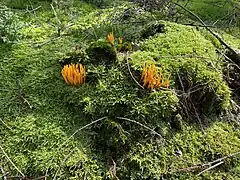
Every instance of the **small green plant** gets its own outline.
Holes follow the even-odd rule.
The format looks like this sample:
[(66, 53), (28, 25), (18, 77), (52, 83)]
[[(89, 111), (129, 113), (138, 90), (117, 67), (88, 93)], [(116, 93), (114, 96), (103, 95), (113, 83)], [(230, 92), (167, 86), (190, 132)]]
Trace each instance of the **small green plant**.
[(17, 16), (8, 8), (7, 7), (0, 4), (0, 43), (10, 43), (15, 42), (19, 40), (19, 36), (18, 31), (21, 29), (22, 25), (20, 21), (19, 21)]

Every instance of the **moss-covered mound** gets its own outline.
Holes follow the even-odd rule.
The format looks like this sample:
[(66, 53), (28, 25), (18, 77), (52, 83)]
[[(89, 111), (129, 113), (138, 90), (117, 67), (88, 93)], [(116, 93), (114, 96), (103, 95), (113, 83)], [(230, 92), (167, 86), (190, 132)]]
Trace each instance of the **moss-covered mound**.
[(166, 33), (158, 34), (143, 43), (140, 50), (131, 55), (131, 61), (135, 68), (140, 70), (145, 62), (154, 62), (166, 72), (172, 74), (171, 79), (172, 88), (182, 91), (182, 93), (187, 93), (187, 96), (183, 95), (183, 100), (192, 101), (193, 105), (188, 104), (190, 109), (196, 108), (202, 113), (210, 113), (228, 109), (230, 106), (230, 92), (226, 84), (223, 82), (222, 75), (221, 61), (217, 57), (213, 44), (204, 38), (199, 31), (194, 28), (168, 23), (166, 23)]
[(239, 130), (234, 129), (226, 123), (215, 122), (206, 130), (206, 134), (202, 134), (202, 132), (192, 127), (187, 127), (183, 132), (175, 134), (167, 143), (164, 147), (160, 145), (151, 143), (143, 144), (137, 144), (128, 154), (124, 162), (125, 169), (121, 172), (124, 179), (160, 179), (164, 178), (169, 179), (236, 179), (240, 178), (238, 173), (239, 171), (239, 158), (229, 158), (225, 159), (225, 163), (218, 167), (213, 171), (208, 171), (199, 176), (196, 175), (210, 166), (203, 167), (199, 166), (198, 165), (213, 161), (221, 157), (223, 157), (236, 152), (240, 149)]
[[(138, 30), (145, 33), (144, 39), (138, 36), (138, 51), (117, 53), (116, 48), (111, 46), (107, 41), (89, 39), (84, 35), (91, 25), (103, 25), (94, 12), (90, 12), (82, 7), (94, 9), (91, 5), (75, 1), (76, 5), (72, 12), (82, 11), (74, 25), (67, 30), (62, 32), (62, 36), (55, 39), (56, 27), (48, 24), (44, 19), (48, 17), (49, 21), (56, 24), (56, 18), (50, 8), (37, 11), (34, 16), (22, 15), (29, 24), (21, 32), (23, 38), (20, 43), (11, 45), (7, 44), (0, 46), (0, 137), (0, 167), (11, 176), (22, 176), (38, 178), (47, 174), (48, 178), (65, 179), (194, 179), (232, 179), (239, 173), (239, 158), (235, 156), (227, 159), (220, 166), (197, 177), (194, 175), (204, 169), (196, 169), (186, 173), (180, 169), (202, 163), (206, 163), (235, 152), (239, 150), (239, 130), (232, 127), (230, 123), (213, 121), (209, 124), (205, 124), (202, 118), (208, 115), (215, 115), (230, 108), (230, 91), (222, 78), (222, 61), (218, 59), (214, 45), (208, 40), (195, 28), (166, 22), (153, 22), (156, 26), (152, 29), (147, 25)], [(144, 63), (154, 63), (163, 76), (165, 83), (170, 74), (170, 86), (154, 89), (147, 89), (141, 79)], [(82, 63), (86, 68), (86, 82), (82, 85), (77, 87), (67, 85), (61, 75), (62, 66), (71, 63)], [(129, 40), (133, 37), (135, 27), (129, 28), (133, 32), (127, 38), (123, 37), (124, 43), (136, 45)], [(188, 124), (191, 118), (202, 126), (201, 131), (198, 124)], [(66, 16), (66, 10), (60, 16), (63, 23)], [(76, 34), (71, 34), (79, 29), (83, 30)], [(99, 19), (104, 19), (110, 18), (106, 15)], [(103, 15), (106, 10), (99, 10)]]

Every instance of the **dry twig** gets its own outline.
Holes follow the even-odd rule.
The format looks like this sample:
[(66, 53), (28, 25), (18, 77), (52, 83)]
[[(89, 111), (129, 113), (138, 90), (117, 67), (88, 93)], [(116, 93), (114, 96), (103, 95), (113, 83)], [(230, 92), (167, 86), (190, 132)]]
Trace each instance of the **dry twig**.
[(70, 153), (65, 156), (64, 160), (60, 163), (59, 167), (54, 176), (53, 180), (56, 180), (58, 174), (60, 170), (63, 165), (68, 159), (74, 151), (76, 148), (73, 148), (70, 152)]
[(228, 44), (220, 37), (208, 27), (207, 26), (203, 20), (198, 16), (194, 13), (185, 7), (180, 4), (179, 4), (175, 2), (172, 3), (180, 7), (184, 10), (186, 11), (197, 19), (206, 29), (207, 30), (223, 45), (233, 54), (234, 54), (237, 60), (235, 60), (240, 62), (240, 55)]
[(109, 170), (111, 177), (116, 179), (119, 180), (119, 179), (116, 174), (116, 164), (114, 160), (112, 158), (112, 163), (113, 163)]
[(106, 116), (104, 117), (103, 117), (92, 122), (76, 130), (66, 141), (59, 146), (59, 148), (66, 144), (73, 136), (74, 138), (74, 135), (78, 133), (80, 131), (94, 124), (107, 118)]
[(161, 139), (165, 140), (162, 135), (158, 133), (149, 127), (141, 123), (137, 122), (137, 121), (122, 117), (117, 117), (115, 118), (119, 119), (131, 122), (139, 125), (145, 128), (146, 129), (150, 130), (151, 131), (155, 134), (159, 136)]
[(26, 177), (25, 176), (13, 162), (9, 157), (5, 151), (4, 150), (2, 146), (0, 146), (0, 148), (3, 153), (8, 160), (14, 167), (22, 176), (22, 177)]
[(7, 175), (6, 177), (7, 173), (6, 174), (2, 167), (0, 167), (2, 175), (3, 180), (7, 180)]
[[(67, 143), (70, 139), (74, 137), (74, 135), (78, 133), (80, 131), (94, 124), (107, 118), (106, 116), (104, 117), (103, 117), (92, 122), (78, 129), (68, 138), (67, 139), (67, 140), (62, 143), (58, 148), (58, 150)], [(46, 175), (47, 176), (48, 169), (47, 168)], [(54, 175), (57, 176), (58, 170), (57, 173)], [(53, 159), (49, 160), (52, 162)]]
[(197, 176), (199, 176), (205, 172), (210, 170), (224, 163), (224, 161), (220, 161), (220, 162), (212, 166), (211, 166), (208, 168), (200, 172)]
[(0, 120), (8, 129), (12, 131), (12, 127), (11, 129), (0, 117)]
[[(224, 162), (225, 159), (235, 156), (240, 154), (240, 151), (233, 153), (229, 155), (223, 157), (215, 160), (214, 161), (203, 164), (198, 164), (190, 167), (179, 169), (175, 171), (174, 171), (170, 173), (181, 172), (189, 172), (201, 169), (208, 167), (209, 168), (205, 169), (206, 171), (214, 168), (220, 165), (221, 164), (223, 164), (219, 162)], [(201, 174), (204, 173), (202, 170)]]
[(138, 82), (134, 77), (131, 71), (130, 66), (128, 60), (128, 53), (125, 58), (126, 58), (128, 70), (131, 76), (134, 81), (140, 88), (145, 89), (139, 82), (138, 84)]

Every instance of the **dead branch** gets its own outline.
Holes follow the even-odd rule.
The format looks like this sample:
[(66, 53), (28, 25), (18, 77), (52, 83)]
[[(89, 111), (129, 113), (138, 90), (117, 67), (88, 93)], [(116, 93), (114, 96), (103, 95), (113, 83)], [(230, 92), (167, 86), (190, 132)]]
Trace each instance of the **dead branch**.
[[(94, 121), (93, 121), (90, 123), (78, 129), (68, 138), (61, 144), (60, 145), (58, 148), (58, 150), (67, 143), (70, 139), (74, 137), (75, 135), (76, 134), (80, 131), (94, 124), (103, 120), (107, 118), (106, 116), (101, 118), (100, 118)], [(52, 162), (53, 159), (49, 160)], [(47, 168), (46, 175), (48, 170)]]
[[(223, 157), (215, 160), (214, 161), (203, 164), (198, 164), (190, 167), (179, 169), (175, 171), (174, 171), (170, 173), (181, 172), (188, 172), (195, 171), (200, 169), (207, 168), (206, 170), (208, 170), (212, 169), (221, 164), (218, 163), (223, 162), (224, 162), (225, 159), (235, 156), (240, 154), (240, 151), (233, 153), (229, 155)], [(211, 168), (209, 169), (209, 167), (213, 167)]]
[(22, 177), (26, 177), (25, 176), (13, 162), (9, 157), (5, 151), (4, 150), (2, 146), (0, 144), (0, 148), (3, 153), (8, 160), (14, 167), (21, 175)]
[(112, 163), (113, 163), (110, 168), (109, 171), (111, 177), (117, 179), (115, 180), (119, 180), (119, 179), (116, 174), (116, 164), (114, 160), (112, 158)]
[(199, 176), (205, 172), (210, 170), (224, 163), (224, 161), (220, 161), (220, 162), (204, 170), (200, 172), (197, 176)]
[(202, 132), (205, 134), (207, 132), (205, 132), (200, 118), (195, 106), (191, 99), (190, 100), (195, 113), (197, 119), (200, 126)]
[(60, 38), (62, 37), (60, 36), (58, 37), (52, 37), (49, 39), (39, 44), (33, 45), (34, 47), (39, 48), (40, 48), (45, 45), (55, 41), (59, 39)]
[(165, 140), (162, 135), (158, 133), (149, 127), (141, 123), (134, 120), (128, 119), (129, 118), (119, 117), (115, 117), (118, 119), (128, 121), (139, 125), (143, 127), (148, 130), (152, 131), (154, 134), (158, 135), (161, 139), (165, 141)]
[(66, 144), (73, 136), (74, 138), (74, 135), (78, 133), (80, 131), (94, 124), (107, 118), (106, 116), (104, 117), (103, 117), (92, 122), (82, 127), (77, 130), (63, 143), (59, 146), (59, 148)]
[(27, 13), (29, 13), (34, 12), (35, 14), (35, 11), (43, 7), (41, 6), (39, 6), (35, 8), (32, 7), (32, 10), (27, 10), (26, 14)]
[(49, 175), (44, 175), (46, 176), (42, 176), (34, 179), (32, 180), (44, 180), (45, 179), (46, 180), (48, 176)]
[(11, 129), (0, 117), (0, 120), (2, 123), (3, 124), (10, 130), (12, 131), (12, 127)]
[(195, 24), (190, 23), (186, 23), (182, 25), (197, 27), (206, 27), (217, 28), (213, 25), (205, 25), (207, 26)]
[(202, 19), (194, 13), (185, 7), (180, 4), (179, 4), (175, 2), (171, 2), (174, 4), (178, 6), (184, 10), (186, 11), (197, 19), (206, 29), (207, 30), (223, 45), (236, 57), (236, 61), (239, 62), (240, 62), (240, 54), (236, 51), (228, 44), (220, 37), (208, 27)]
[(3, 180), (7, 180), (7, 175), (6, 177), (7, 173), (6, 174), (2, 167), (0, 167), (2, 175)]
[(139, 82), (138, 84), (138, 82), (134, 77), (131, 71), (130, 66), (128, 60), (128, 53), (125, 58), (126, 58), (128, 70), (131, 76), (134, 81), (140, 88), (145, 89)]
[(235, 101), (231, 99), (230, 101), (231, 103), (232, 108), (235, 112), (235, 114), (236, 114), (240, 113), (240, 107)]

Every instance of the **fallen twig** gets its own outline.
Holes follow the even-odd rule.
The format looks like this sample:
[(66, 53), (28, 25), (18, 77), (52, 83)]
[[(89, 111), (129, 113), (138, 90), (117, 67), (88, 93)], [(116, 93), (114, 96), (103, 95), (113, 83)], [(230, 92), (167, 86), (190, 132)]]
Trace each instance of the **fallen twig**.
[(125, 120), (139, 125), (145, 128), (146, 129), (150, 130), (151, 131), (155, 134), (159, 136), (161, 139), (165, 140), (162, 135), (158, 133), (149, 127), (141, 123), (134, 120), (128, 119), (129, 118), (119, 117), (115, 117), (118, 119)]
[(43, 6), (39, 6), (33, 9), (32, 7), (32, 10), (27, 10), (26, 14), (27, 13), (29, 13), (34, 12), (42, 7)]
[(128, 60), (128, 55), (127, 53), (126, 58), (128, 70), (131, 76), (134, 81), (140, 88), (145, 89), (134, 77), (131, 71), (130, 66)]
[(0, 120), (8, 129), (12, 131), (12, 127), (11, 129), (0, 117)]
[(116, 180), (120, 180), (119, 179), (116, 174), (116, 164), (114, 160), (112, 158), (112, 163), (113, 163), (109, 170), (109, 171), (111, 178), (115, 178)]
[(199, 123), (201, 129), (204, 134), (205, 134), (205, 130), (204, 129), (200, 118), (195, 106), (191, 99), (190, 100), (192, 105), (197, 119)]
[[(221, 164), (218, 163), (223, 162), (224, 162), (225, 159), (235, 156), (239, 154), (240, 154), (240, 151), (237, 152), (233, 153), (229, 155), (223, 157), (215, 160), (214, 161), (203, 164), (198, 164), (190, 167), (179, 169), (175, 171), (174, 171), (170, 173), (181, 172), (189, 172), (197, 170), (208, 167), (212, 167), (211, 170), (212, 169), (217, 166)], [(209, 168), (207, 169), (210, 170)], [(211, 166), (215, 166), (213, 167)]]
[(0, 167), (2, 175), (3, 180), (7, 180), (7, 176), (6, 178), (7, 172), (6, 174), (2, 167)]
[(215, 50), (218, 52), (223, 56), (224, 56), (224, 58), (233, 63), (235, 63), (231, 60), (233, 59), (231, 59), (226, 55), (218, 49)]
[(106, 116), (104, 117), (103, 117), (92, 122), (82, 127), (77, 130), (63, 143), (59, 146), (59, 148), (66, 144), (72, 137), (74, 137), (75, 134), (84, 129), (94, 124), (107, 118)]
[[(80, 131), (94, 124), (107, 118), (106, 116), (104, 117), (103, 117), (94, 121), (93, 121), (90, 123), (78, 129), (68, 138), (66, 138), (68, 139), (64, 141), (58, 148), (59, 149), (63, 146), (73, 137), (74, 137), (74, 135), (78, 133)], [(53, 159), (49, 160), (52, 162)], [(47, 168), (46, 175), (48, 171), (48, 170)]]
[(208, 168), (200, 172), (197, 176), (199, 176), (205, 172), (210, 170), (224, 163), (224, 161), (220, 161), (220, 162), (212, 166), (211, 166)]
[(213, 25), (209, 25), (203, 26), (205, 25), (200, 25), (188, 23), (184, 24), (182, 24), (188, 26), (201, 27), (210, 27), (215, 28), (215, 26)]
[(74, 147), (70, 152), (70, 153), (65, 156), (64, 160), (60, 163), (59, 167), (54, 176), (53, 180), (56, 180), (58, 174), (62, 166), (68, 159), (74, 151), (75, 149)]
[(38, 48), (40, 48), (45, 45), (54, 41), (59, 40), (57, 39), (61, 38), (61, 36), (57, 37), (53, 37), (49, 39), (42, 43), (35, 45), (34, 46)]
[(32, 180), (43, 180), (43, 178), (46, 180), (46, 179), (48, 176), (49, 175), (44, 175), (46, 176), (42, 176), (34, 179)]
[(19, 78), (18, 80), (18, 94), (19, 98), (23, 103), (24, 104), (28, 105), (29, 108), (32, 109), (32, 107), (28, 100), (23, 96), (21, 83)]
[(231, 101), (230, 99), (231, 105), (232, 107), (235, 112), (235, 114), (238, 114), (240, 111), (240, 107), (235, 101), (231, 99)]
[(52, 3), (51, 6), (51, 7), (55, 16), (55, 17), (57, 24), (57, 32), (58, 38), (60, 36), (61, 32), (61, 26), (62, 24), (59, 18), (58, 17), (54, 7)]
[(232, 53), (236, 56), (238, 62), (239, 60), (240, 62), (240, 55), (228, 44), (220, 37), (208, 27), (207, 26), (203, 20), (198, 16), (194, 13), (185, 7), (180, 4), (179, 4), (175, 2), (172, 3), (180, 7), (196, 18), (213, 36), (218, 39), (219, 42), (223, 45)]
[(25, 176), (13, 162), (6, 153), (2, 147), (1, 145), (0, 148), (3, 153), (8, 160), (14, 167), (22, 176), (22, 177), (26, 177)]

